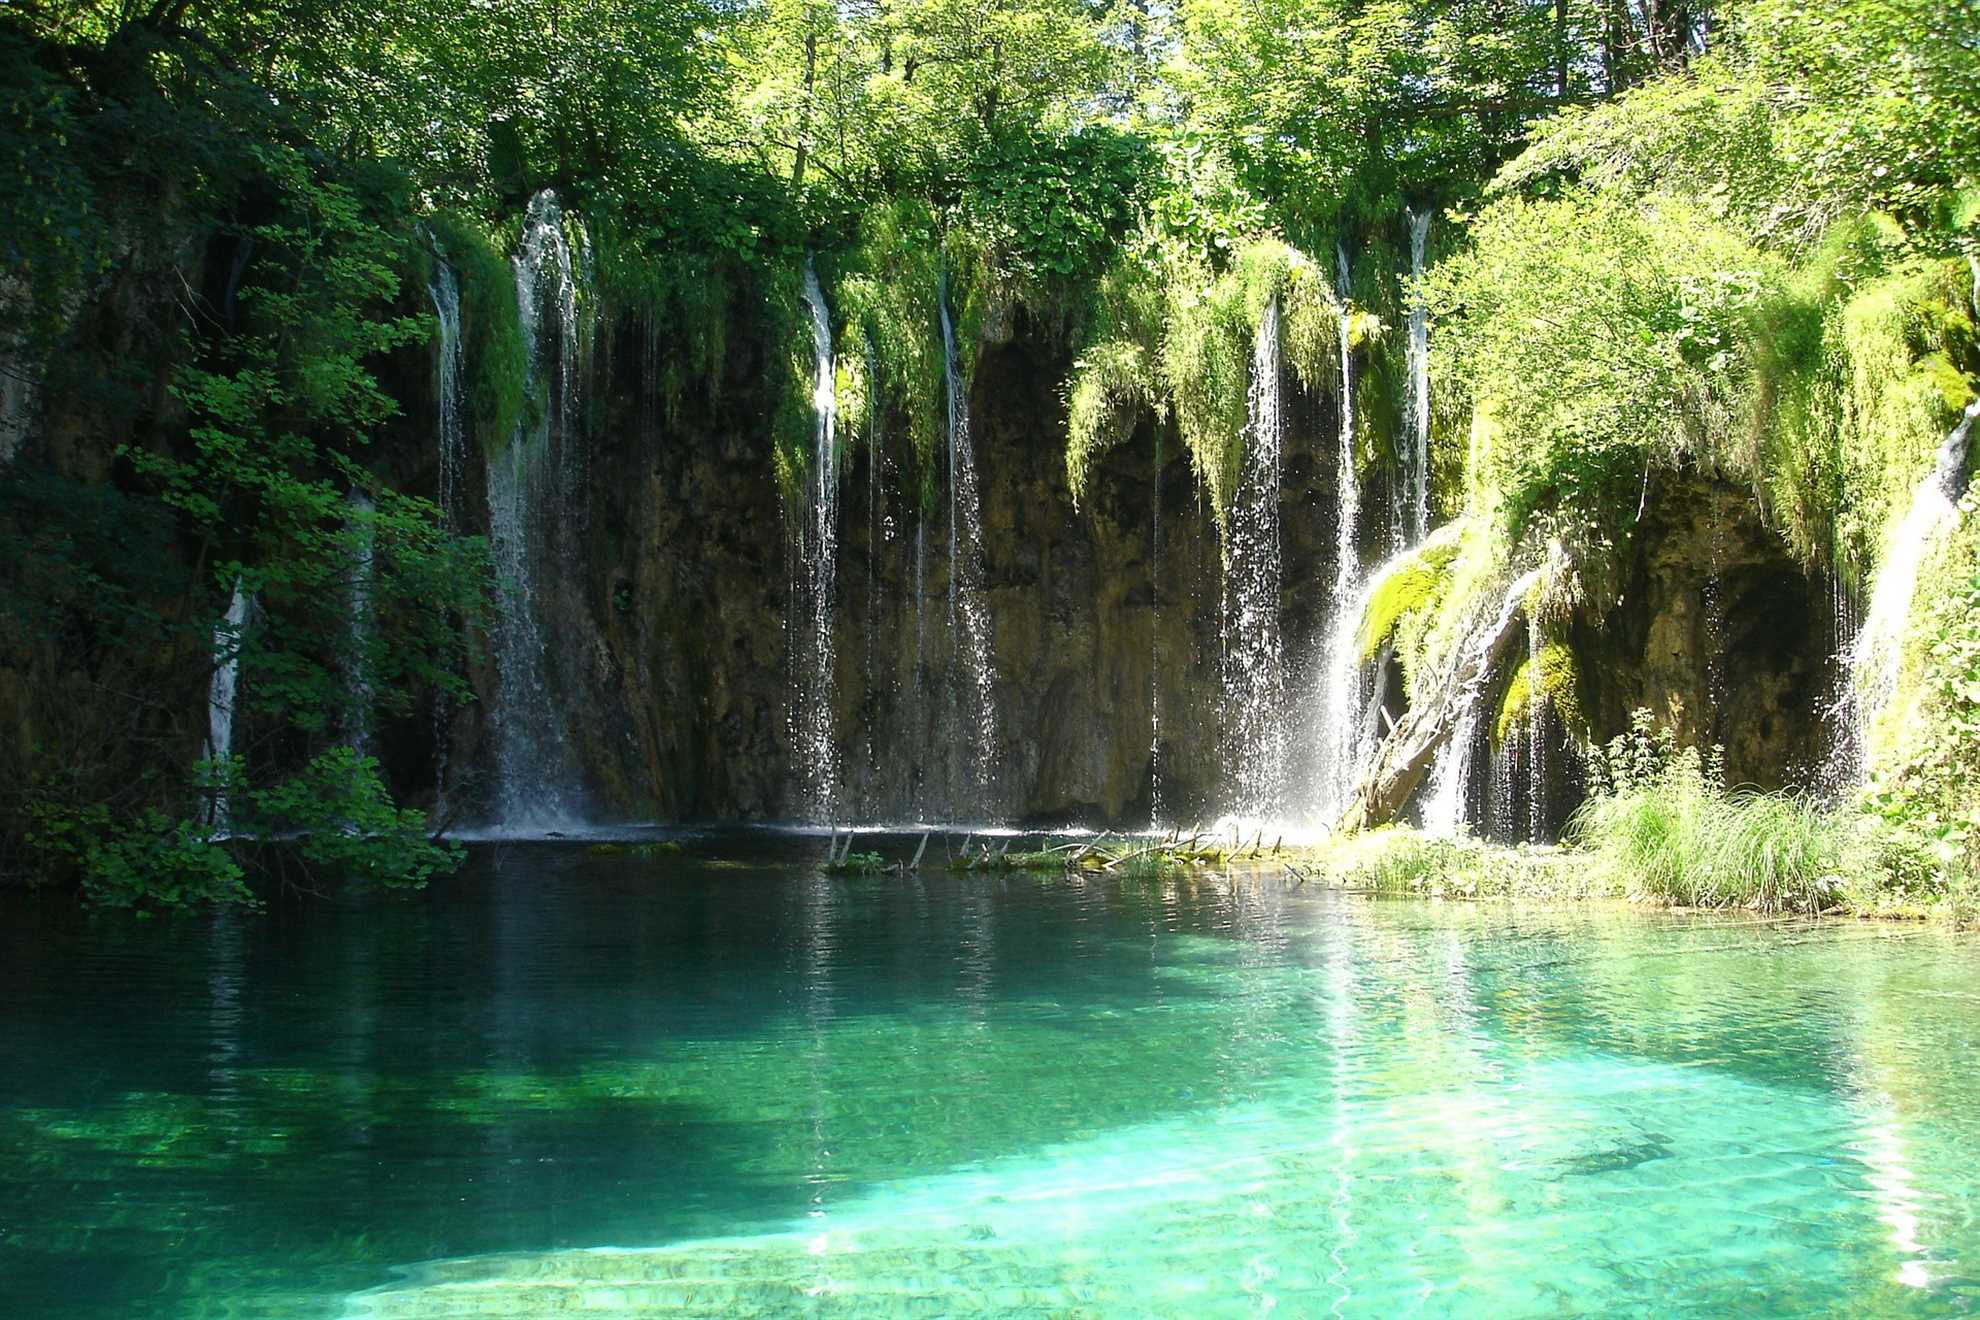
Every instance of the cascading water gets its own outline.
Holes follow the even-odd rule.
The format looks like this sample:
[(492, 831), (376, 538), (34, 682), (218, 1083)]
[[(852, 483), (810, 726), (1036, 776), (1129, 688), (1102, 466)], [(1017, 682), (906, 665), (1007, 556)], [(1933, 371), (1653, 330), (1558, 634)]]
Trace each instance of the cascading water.
[(1527, 631), (1528, 654), (1526, 668), (1526, 745), (1528, 776), (1528, 841), (1537, 844), (1543, 842), (1546, 823), (1548, 766), (1544, 708), (1545, 692), (1542, 670), (1543, 651), (1539, 629), (1529, 620)]
[(578, 292), (561, 211), (554, 193), (546, 189), (532, 200), (526, 212), (520, 249), (512, 261), (527, 362), (527, 394), (536, 407), (536, 424), (520, 423), (503, 453), (491, 456), (487, 466), (491, 542), (500, 581), (500, 598), (493, 638), (498, 691), (489, 723), (495, 772), (494, 823), (505, 828), (539, 828), (570, 823), (579, 817), (576, 760), (563, 726), (568, 704), (559, 692), (544, 615), (555, 595), (579, 591), (576, 527), (582, 465), (580, 438), (575, 432), (578, 341)]
[(1150, 602), (1150, 732), (1149, 752), (1150, 794), (1150, 827), (1161, 828), (1164, 810), (1162, 783), (1163, 771), (1161, 752), (1162, 715), (1160, 682), (1162, 656), (1160, 627), (1161, 561), (1161, 519), (1163, 456), (1159, 431), (1154, 446), (1154, 466), (1151, 502), (1151, 547), (1149, 580)]
[(803, 785), (803, 804), (807, 817), (817, 823), (831, 818), (837, 793), (838, 761), (832, 714), (834, 682), (834, 601), (838, 530), (838, 465), (835, 434), (837, 406), (833, 334), (828, 310), (812, 259), (806, 258), (802, 294), (809, 311), (814, 353), (814, 441), (809, 499), (795, 536), (802, 568), (799, 654), (795, 672), (793, 741)]
[[(1820, 779), (1825, 790), (1836, 795), (1860, 783), (1866, 773), (1870, 724), (1894, 696), (1918, 578), (1926, 552), (1942, 529), (1956, 520), (1974, 425), (1980, 417), (1980, 398), (1970, 403), (1935, 455), (1932, 468), (1914, 489), (1909, 507), (1877, 569), (1868, 606), (1860, 627), (1852, 634), (1846, 628), (1853, 612), (1840, 579), (1835, 585), (1835, 615), (1840, 633), (1851, 638), (1842, 656), (1841, 691), (1831, 710), (1832, 750), (1830, 761)], [(1975, 316), (1980, 318), (1980, 257), (1968, 257), (1973, 279), (1971, 302)]]
[(1336, 453), (1336, 511), (1335, 568), (1326, 603), (1327, 629), (1318, 667), (1322, 682), (1316, 705), (1318, 723), (1314, 805), (1320, 819), (1332, 822), (1344, 811), (1359, 766), (1365, 758), (1362, 667), (1356, 638), (1364, 608), (1358, 534), (1360, 492), (1355, 450), (1354, 364), (1350, 296), (1351, 269), (1344, 246), (1337, 246), (1337, 292), (1339, 299), (1340, 425)]
[(1242, 467), (1227, 522), (1224, 562), (1223, 648), (1226, 756), (1230, 777), (1230, 805), (1236, 816), (1256, 820), (1277, 818), (1283, 811), (1286, 732), (1283, 715), (1283, 660), (1280, 636), (1281, 554), (1279, 527), (1282, 433), (1282, 372), (1279, 300), (1275, 296), (1266, 306), (1256, 334)]
[(1430, 386), (1429, 373), (1428, 310), (1421, 289), (1432, 212), (1409, 212), (1412, 277), (1412, 293), (1409, 312), (1407, 360), (1409, 384), (1407, 415), (1411, 442), (1405, 506), (1398, 520), (1399, 531), (1406, 525), (1402, 546), (1418, 544), (1429, 534), (1429, 484)]
[(370, 667), (373, 615), (372, 609), (376, 527), (373, 502), (363, 491), (354, 491), (350, 497), (352, 513), (349, 523), (354, 542), (352, 573), (347, 585), (348, 597), (347, 641), (344, 674), (348, 705), (346, 732), (348, 744), (362, 756), (374, 754), (373, 723), (374, 690)]
[[(1855, 678), (1850, 715), (1855, 726), (1855, 748), (1868, 746), (1867, 727), (1889, 702), (1898, 685), (1903, 641), (1909, 625), (1918, 577), (1927, 553), (1943, 529), (1955, 521), (1971, 436), (1980, 412), (1980, 400), (1973, 401), (1938, 450), (1932, 468), (1914, 490), (1907, 513), (1899, 525), (1877, 571), (1863, 625), (1852, 643), (1849, 659)], [(1849, 767), (1852, 782), (1861, 776), (1861, 765)]]
[(461, 486), (466, 456), (461, 407), (463, 372), (459, 290), (456, 272), (437, 249), (427, 290), (435, 310), (439, 332), (437, 383), (438, 502), (447, 530), (459, 531)]
[(969, 406), (949, 305), (946, 270), (939, 277), (938, 304), (945, 368), (949, 478), (949, 620), (951, 633), (968, 691), (959, 695), (968, 701), (970, 761), (974, 785), (981, 795), (992, 791), (996, 733), (990, 623), (982, 592), (984, 554), (980, 516), (980, 498), (971, 442)]
[[(208, 734), (203, 751), (205, 759), (219, 767), (234, 755), (235, 732), (240, 684), (240, 654), (251, 610), (251, 601), (241, 580), (237, 577), (227, 611), (215, 629), (212, 650), (214, 666), (209, 682)], [(208, 824), (216, 831), (224, 832), (230, 819), (229, 805), (225, 793), (216, 792), (211, 802)]]
[[(461, 334), (459, 285), (456, 273), (436, 243), (428, 291), (435, 310), (439, 334), (436, 389), (437, 407), (437, 494), (444, 529), (454, 534), (463, 530), (461, 500), (466, 453), (466, 443), (461, 405), (464, 364)], [(449, 738), (451, 707), (443, 693), (434, 701), (435, 795), (434, 819), (446, 821)]]
[[(1490, 681), (1490, 665), (1481, 661), (1471, 666), (1475, 677), (1459, 692), (1452, 735), (1438, 747), (1430, 776), (1430, 790), (1422, 809), (1422, 826), (1427, 833), (1446, 836), (1455, 835), (1465, 823), (1473, 758), (1483, 712), (1483, 697)], [(1542, 580), (1542, 570), (1534, 569), (1515, 581), (1508, 590), (1497, 614), (1469, 636), (1464, 645), (1474, 653), (1505, 632), (1514, 614), (1522, 608), (1527, 594)]]

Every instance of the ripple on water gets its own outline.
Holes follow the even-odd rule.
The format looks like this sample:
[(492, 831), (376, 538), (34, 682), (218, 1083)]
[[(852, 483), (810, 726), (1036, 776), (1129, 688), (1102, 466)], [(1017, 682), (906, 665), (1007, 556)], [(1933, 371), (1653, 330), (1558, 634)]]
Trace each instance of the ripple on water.
[(565, 1309), (719, 1314), (1179, 1314), (1942, 1313), (1966, 1308), (1980, 1172), (1975, 946), (1950, 936), (1641, 914), (1370, 902), (1255, 883), (949, 875), (846, 880), (816, 870), (823, 840), (773, 835), (648, 856), (520, 847), (480, 853), (469, 875), (414, 902), (145, 929), (34, 916), (0, 927), (1, 1046), (19, 1065), (0, 1092), (0, 1266), (18, 1314), (535, 1315)]

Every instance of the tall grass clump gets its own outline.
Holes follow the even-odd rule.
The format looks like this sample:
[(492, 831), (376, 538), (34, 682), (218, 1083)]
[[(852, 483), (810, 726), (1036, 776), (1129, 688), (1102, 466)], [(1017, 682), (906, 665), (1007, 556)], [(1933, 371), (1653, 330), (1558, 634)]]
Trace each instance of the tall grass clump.
[(1845, 821), (1800, 794), (1725, 791), (1716, 753), (1701, 757), (1696, 748), (1677, 748), (1668, 730), (1650, 728), (1648, 712), (1638, 711), (1632, 730), (1590, 754), (1591, 794), (1570, 823), (1569, 839), (1600, 856), (1602, 866), (1634, 896), (1694, 907), (1742, 907), (1765, 912), (1820, 911), (1833, 902), (1848, 862), (1849, 832)]

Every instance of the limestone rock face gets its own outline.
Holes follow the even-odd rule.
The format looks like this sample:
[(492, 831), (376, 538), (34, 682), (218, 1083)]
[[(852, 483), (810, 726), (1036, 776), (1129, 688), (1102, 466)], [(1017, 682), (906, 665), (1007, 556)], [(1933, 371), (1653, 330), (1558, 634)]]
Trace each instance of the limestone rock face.
[[(1222, 778), (1219, 743), (1221, 570), (1216, 525), (1181, 446), (1149, 418), (1098, 462), (1083, 502), (1075, 507), (1063, 464), (1065, 351), (1042, 344), (1021, 313), (980, 349), (971, 385), (971, 431), (981, 496), (983, 598), (990, 624), (996, 730), (987, 788), (977, 779), (950, 601), (949, 504), (941, 458), (925, 508), (911, 453), (842, 434), (833, 726), (841, 733), (837, 818), (888, 821), (939, 819), (1145, 824), (1156, 805), (1177, 820), (1213, 816)], [(767, 349), (735, 333), (722, 382), (669, 408), (652, 397), (639, 328), (605, 326), (592, 366), (583, 574), (546, 612), (558, 621), (557, 664), (592, 803), (602, 818), (787, 819), (799, 812), (799, 768), (793, 764), (792, 703), (798, 560), (771, 462)], [(1300, 398), (1290, 407), (1282, 504), (1286, 654), (1297, 672), (1317, 641), (1314, 591), (1331, 567), (1331, 408)], [(454, 718), (448, 765), (468, 802), (487, 775), (482, 720), (494, 717), (492, 674), (476, 669), (484, 703)], [(1298, 725), (1302, 691), (1295, 679), (1286, 718)]]
[(1724, 747), (1728, 782), (1770, 789), (1807, 783), (1828, 753), (1828, 735), (1819, 716), (1838, 682), (1836, 625), (1829, 590), (1794, 562), (1778, 535), (1763, 526), (1749, 490), (1696, 476), (1664, 476), (1654, 488), (1620, 600), (1590, 603), (1572, 641), (1582, 666), (1583, 704), (1599, 738), (1626, 728), (1631, 710), (1647, 707), (1689, 744)]
[[(1121, 443), (1094, 458), (1089, 488), (1076, 506), (1064, 471), (1064, 390), (1072, 354), (1011, 306), (977, 350), (970, 397), (994, 683), (995, 733), (986, 785), (976, 775), (950, 601), (950, 518), (942, 456), (925, 482), (896, 425), (842, 437), (832, 723), (840, 737), (836, 819), (1142, 824), (1154, 813), (1183, 823), (1214, 818), (1224, 798), (1221, 554), (1216, 521), (1173, 429), (1144, 416)], [(653, 356), (667, 328), (605, 319), (582, 365), (583, 472), (569, 507), (553, 511), (568, 564), (546, 578), (541, 610), (561, 723), (598, 819), (743, 820), (795, 818), (803, 798), (792, 729), (800, 566), (771, 448), (789, 347), (767, 343), (746, 291), (737, 293), (721, 375), (663, 398)], [(1617, 600), (1589, 602), (1572, 631), (1585, 711), (1598, 738), (1626, 728), (1631, 709), (1648, 705), (1693, 742), (1725, 744), (1730, 778), (1767, 787), (1798, 782), (1826, 751), (1818, 713), (1835, 682), (1831, 594), (1796, 567), (1740, 489), (1695, 477), (1659, 477)], [(227, 251), (191, 260), (163, 238), (78, 313), (76, 335), (143, 366), (118, 393), (51, 374), (35, 429), (15, 459), (85, 482), (109, 480), (116, 443), (170, 444), (185, 420), (170, 395), (173, 270), (197, 268), (215, 306), (226, 305)], [(1333, 579), (1336, 400), (1303, 392), (1288, 375), (1280, 503), (1281, 604), (1294, 815), (1299, 811), (1326, 586)], [(375, 732), (380, 755), (402, 801), (444, 801), (455, 823), (486, 815), (492, 771), (490, 721), (500, 718), (488, 639), (475, 639), (467, 675), (481, 700), (443, 709), (429, 696)], [(438, 487), (433, 349), (414, 345), (380, 366), (384, 385), (402, 404), (365, 458), (394, 487), (431, 497)], [(0, 752), (19, 765), (57, 720), (87, 717), (53, 651), (0, 647)], [(163, 693), (160, 737), (195, 757), (204, 720), (205, 648), (196, 637), (131, 680)], [(486, 456), (503, 445), (470, 436), (458, 513), (465, 530), (486, 531)], [(1362, 558), (1373, 564), (1390, 550), (1390, 492), (1363, 491)], [(1570, 798), (1564, 784), (1547, 805), (1562, 816)]]

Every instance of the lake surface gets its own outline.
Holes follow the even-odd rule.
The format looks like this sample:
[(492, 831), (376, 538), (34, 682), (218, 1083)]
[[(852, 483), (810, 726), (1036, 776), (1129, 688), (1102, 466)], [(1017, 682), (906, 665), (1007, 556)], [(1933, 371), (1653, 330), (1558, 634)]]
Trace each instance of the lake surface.
[(823, 839), (734, 834), (689, 841), (684, 855), (604, 858), (544, 845), (479, 849), (463, 875), (406, 901), (277, 904), (267, 915), (145, 922), (15, 898), (0, 908), (0, 1309), (10, 1316), (521, 1316), (568, 1310), (735, 1315), (1156, 1315), (1953, 1314), (1980, 1301), (1980, 942), (1923, 928), (1379, 901), (1258, 878), (830, 877), (818, 870)]

